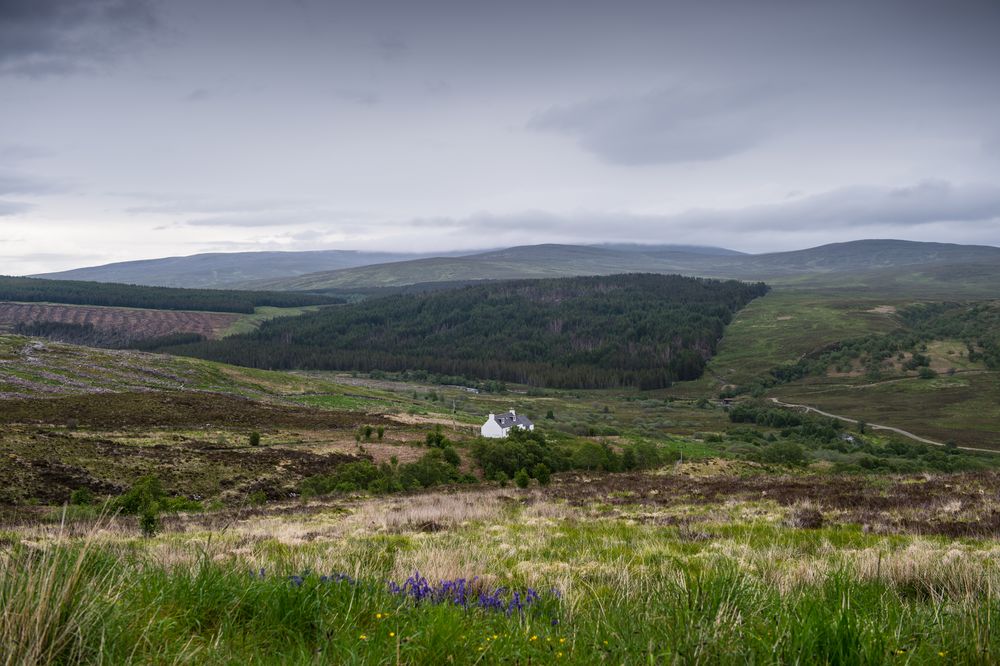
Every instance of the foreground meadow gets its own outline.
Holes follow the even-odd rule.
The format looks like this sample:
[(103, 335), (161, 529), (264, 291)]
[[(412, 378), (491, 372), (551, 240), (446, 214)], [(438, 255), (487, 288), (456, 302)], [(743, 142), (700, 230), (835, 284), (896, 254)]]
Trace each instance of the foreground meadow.
[(992, 624), (998, 605), (998, 548), (993, 540), (1000, 478), (994, 472), (869, 478), (777, 473), (743, 463), (709, 460), (649, 472), (561, 474), (549, 486), (450, 488), (380, 498), (350, 495), (169, 517), (156, 537), (142, 538), (134, 518), (106, 516), (41, 520), (30, 512), (9, 514), (0, 539), (0, 648), (4, 663), (700, 663), (993, 663), (1000, 645)]

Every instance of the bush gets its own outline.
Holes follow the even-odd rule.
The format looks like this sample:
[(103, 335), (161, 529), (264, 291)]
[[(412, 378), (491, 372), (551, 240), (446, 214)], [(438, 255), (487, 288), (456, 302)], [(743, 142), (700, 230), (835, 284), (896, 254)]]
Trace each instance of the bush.
[(93, 493), (89, 488), (83, 487), (73, 490), (70, 496), (69, 502), (73, 505), (83, 506), (92, 504), (95, 498)]
[(530, 482), (530, 477), (526, 469), (522, 468), (515, 475), (514, 479), (517, 486), (522, 489), (527, 488)]
[(159, 530), (160, 522), (156, 505), (152, 505), (143, 510), (139, 520), (140, 529), (144, 537), (149, 538), (154, 537)]
[(376, 432), (377, 437), (378, 441), (382, 441), (385, 433), (385, 427), (381, 425), (377, 427)]
[(930, 368), (925, 366), (920, 368), (918, 372), (918, 378), (927, 380), (935, 378), (938, 374)]
[(508, 481), (508, 475), (502, 471), (497, 471), (493, 479), (498, 483), (501, 488), (506, 488)]
[(550, 484), (551, 480), (551, 472), (547, 466), (543, 463), (539, 463), (532, 468), (532, 474), (542, 487)]
[(497, 473), (502, 471), (510, 479), (521, 469), (533, 469), (537, 464), (544, 463), (552, 472), (571, 468), (569, 457), (564, 448), (551, 445), (540, 432), (534, 431), (513, 430), (508, 438), (502, 439), (480, 439), (473, 444), (471, 454), (487, 478), (496, 478)]
[(790, 465), (803, 465), (806, 461), (805, 453), (802, 447), (794, 442), (784, 441), (780, 441), (768, 445), (761, 451), (761, 460), (765, 462)]
[(453, 446), (447, 446), (443, 451), (444, 460), (449, 464), (455, 467), (459, 466), (461, 462), (460, 456), (459, 455)]
[(261, 440), (261, 436), (259, 432), (254, 431), (249, 434), (249, 445), (255, 447), (260, 445)]
[(425, 440), (425, 444), (429, 447), (439, 448), (443, 449), (451, 445), (450, 441), (443, 433), (441, 425), (437, 425), (434, 430), (426, 434)]

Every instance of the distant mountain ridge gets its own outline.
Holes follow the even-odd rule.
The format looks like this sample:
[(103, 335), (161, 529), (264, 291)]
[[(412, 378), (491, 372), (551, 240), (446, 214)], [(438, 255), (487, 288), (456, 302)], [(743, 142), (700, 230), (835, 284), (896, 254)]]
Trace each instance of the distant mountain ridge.
[(801, 250), (754, 255), (723, 251), (712, 253), (679, 249), (675, 246), (633, 246), (628, 249), (612, 246), (540, 245), (518, 247), (458, 257), (437, 257), (303, 275), (299, 277), (252, 283), (253, 288), (279, 290), (310, 290), (388, 287), (446, 281), (494, 280), (644, 272), (758, 280), (778, 280), (807, 276), (836, 275), (951, 265), (971, 265), (996, 266), (1000, 278), (1000, 247), (876, 239), (832, 244)]
[(784, 282), (817, 280), (845, 282), (855, 275), (880, 275), (927, 274), (936, 282), (948, 281), (950, 275), (970, 275), (984, 285), (1000, 284), (1000, 251), (998, 247), (881, 239), (870, 239), (831, 244), (800, 250), (750, 255), (718, 247), (613, 243), (594, 245), (542, 244), (467, 253), (458, 252), (429, 255), (345, 251), (216, 253), (119, 263), (47, 274), (38, 277), (157, 285), (303, 291), (345, 291), (405, 287), (413, 285), (630, 273), (675, 273), (684, 275)]
[[(268, 251), (263, 252), (208, 253), (122, 262), (41, 274), (31, 276), (42, 278), (188, 288), (228, 288), (257, 280), (289, 278), (304, 274), (390, 262), (404, 261), (430, 256), (442, 256), (441, 253), (400, 253), (339, 250), (319, 250), (295, 252)], [(446, 257), (460, 253), (445, 253)]]

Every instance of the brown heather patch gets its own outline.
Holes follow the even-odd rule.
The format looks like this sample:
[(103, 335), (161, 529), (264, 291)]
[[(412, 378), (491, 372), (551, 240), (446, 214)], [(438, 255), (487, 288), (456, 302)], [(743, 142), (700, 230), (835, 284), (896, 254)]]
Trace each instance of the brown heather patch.
[(597, 503), (611, 507), (649, 507), (657, 513), (664, 509), (698, 506), (768, 502), (787, 509), (806, 504), (820, 512), (825, 520), (835, 524), (859, 524), (875, 532), (933, 534), (955, 537), (995, 538), (1000, 534), (1000, 472), (907, 476), (799, 475), (778, 475), (761, 472), (753, 475), (733, 475), (653, 474), (637, 472), (620, 474), (562, 474), (543, 493), (546, 498), (567, 501), (571, 506), (588, 507)]
[(191, 392), (135, 392), (74, 395), (35, 399), (18, 399), (4, 400), (0, 418), (1, 423), (65, 424), (72, 417), (80, 427), (108, 429), (134, 428), (195, 427), (216, 424), (227, 427), (270, 429), (283, 427), (298, 428), (354, 428), (365, 424), (376, 425), (389, 423), (384, 417), (355, 412), (327, 411), (257, 401), (226, 394)]

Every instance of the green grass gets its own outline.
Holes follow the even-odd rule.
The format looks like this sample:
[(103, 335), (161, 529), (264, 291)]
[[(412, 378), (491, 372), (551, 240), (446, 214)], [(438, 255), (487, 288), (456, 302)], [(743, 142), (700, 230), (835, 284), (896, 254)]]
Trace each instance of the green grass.
[(241, 317), (222, 333), (220, 337), (224, 337), (253, 332), (264, 322), (280, 317), (292, 317), (319, 310), (319, 306), (287, 307), (260, 306), (255, 308), (255, 312)]
[(950, 376), (942, 375), (929, 381), (913, 377), (871, 383), (859, 378), (848, 380), (833, 378), (812, 379), (774, 388), (768, 393), (786, 402), (805, 404), (833, 413), (869, 422), (897, 427), (940, 442), (951, 441), (963, 446), (1000, 449), (1000, 373), (985, 371), (969, 371)]
[(878, 306), (899, 304), (875, 297), (849, 298), (845, 293), (801, 292), (777, 288), (767, 295), (753, 301), (736, 315), (726, 331), (717, 354), (710, 362), (705, 382), (740, 384), (783, 363), (795, 362), (803, 355), (836, 341), (890, 330), (899, 327), (892, 314), (872, 311)]
[[(332, 663), (575, 663), (817, 664), (992, 663), (1000, 650), (1000, 637), (991, 629), (998, 610), (996, 564), (988, 560), (976, 568), (966, 556), (943, 555), (949, 546), (907, 537), (882, 537), (851, 529), (797, 530), (756, 523), (730, 527), (711, 527), (708, 541), (690, 541), (676, 528), (648, 527), (618, 520), (551, 520), (527, 525), (517, 509), (492, 519), (432, 535), (393, 536), (365, 534), (336, 543), (286, 545), (267, 539), (240, 555), (238, 536), (205, 543), (203, 534), (169, 535), (151, 540), (89, 537), (59, 541), (42, 551), (16, 543), (0, 562), (0, 658), (6, 663), (110, 663), (295, 664)], [(543, 601), (513, 614), (445, 603), (418, 602), (389, 592), (387, 580), (401, 581), (400, 565), (424, 553), (460, 551), (505, 553), (481, 570), (483, 590), (538, 588)], [(357, 582), (322, 582), (319, 576), (345, 571)], [(181, 560), (167, 566), (154, 555), (166, 549)], [(875, 570), (868, 568), (872, 551), (879, 553)], [(908, 569), (899, 566), (910, 557), (918, 558)]]

